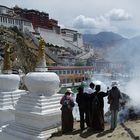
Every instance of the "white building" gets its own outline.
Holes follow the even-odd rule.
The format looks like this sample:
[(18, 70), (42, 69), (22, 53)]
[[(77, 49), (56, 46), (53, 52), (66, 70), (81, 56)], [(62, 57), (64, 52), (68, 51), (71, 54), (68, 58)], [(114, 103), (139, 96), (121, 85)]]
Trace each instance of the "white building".
[(78, 34), (78, 31), (69, 29), (64, 28), (66, 29), (61, 29), (62, 38), (72, 43), (76, 46), (83, 49), (83, 41), (82, 36), (79, 32)]
[(13, 10), (9, 8), (4, 6), (0, 6), (0, 26), (10, 27), (14, 27), (15, 26), (22, 30), (23, 32), (26, 28), (27, 29), (33, 32), (34, 30), (31, 22), (30, 21), (19, 17), (14, 14)]
[(5, 6), (0, 5), (0, 14), (11, 14), (12, 16), (13, 12), (13, 9), (9, 8)]

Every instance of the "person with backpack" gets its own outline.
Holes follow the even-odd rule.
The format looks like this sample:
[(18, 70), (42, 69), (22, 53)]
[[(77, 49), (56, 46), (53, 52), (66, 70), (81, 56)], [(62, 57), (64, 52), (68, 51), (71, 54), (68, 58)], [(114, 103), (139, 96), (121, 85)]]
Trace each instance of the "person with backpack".
[(62, 105), (61, 109), (62, 113), (61, 115), (62, 127), (62, 133), (70, 132), (73, 131), (73, 125), (74, 121), (72, 111), (75, 104), (74, 105), (74, 101), (71, 95), (72, 92), (71, 92), (70, 88), (68, 89), (67, 90), (63, 97), (61, 98), (60, 103)]
[(93, 92), (91, 96), (92, 102), (91, 107), (92, 105), (92, 112), (91, 116), (92, 114), (91, 123), (91, 128), (95, 131), (103, 131), (104, 129), (104, 97), (108, 96), (108, 92), (104, 93), (106, 92), (99, 91), (101, 90), (101, 86), (100, 85), (96, 85), (95, 90), (94, 94)]
[(117, 119), (119, 108), (119, 106), (120, 102), (119, 102), (122, 97), (121, 98), (121, 93), (117, 86), (117, 81), (113, 81), (112, 83), (112, 87), (110, 91), (109, 89), (108, 102), (110, 104), (111, 118), (111, 128), (109, 129), (114, 130), (116, 128), (117, 124)]

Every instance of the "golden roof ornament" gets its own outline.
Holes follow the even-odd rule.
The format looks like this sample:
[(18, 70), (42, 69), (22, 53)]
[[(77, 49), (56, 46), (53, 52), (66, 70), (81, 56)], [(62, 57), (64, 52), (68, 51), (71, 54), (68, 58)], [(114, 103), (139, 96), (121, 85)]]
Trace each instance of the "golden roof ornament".
[(46, 64), (45, 51), (45, 46), (46, 48), (45, 44), (46, 44), (43, 38), (40, 37), (39, 42), (39, 47), (38, 51), (37, 64), (35, 70), (35, 71), (39, 71), (44, 72), (42, 71), (47, 71)]
[(7, 74), (12, 73), (11, 66), (10, 53), (10, 47), (9, 43), (6, 43), (6, 45), (4, 51), (4, 60), (3, 69), (3, 73)]

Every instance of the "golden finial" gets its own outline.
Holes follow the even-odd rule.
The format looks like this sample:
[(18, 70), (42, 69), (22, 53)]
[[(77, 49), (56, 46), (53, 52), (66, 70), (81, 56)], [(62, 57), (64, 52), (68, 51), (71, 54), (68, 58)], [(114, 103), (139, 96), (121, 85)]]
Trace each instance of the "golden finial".
[(40, 37), (39, 42), (38, 56), (36, 69), (34, 70), (39, 71), (46, 71), (47, 69), (46, 68), (46, 64), (45, 51), (45, 43), (44, 39)]
[(4, 51), (4, 60), (3, 69), (3, 73), (11, 73), (11, 66), (10, 53), (10, 47), (9, 43), (6, 43), (6, 45)]
[(38, 57), (39, 62), (41, 58), (42, 59), (45, 55), (45, 43), (44, 39), (40, 37), (39, 42), (39, 44)]

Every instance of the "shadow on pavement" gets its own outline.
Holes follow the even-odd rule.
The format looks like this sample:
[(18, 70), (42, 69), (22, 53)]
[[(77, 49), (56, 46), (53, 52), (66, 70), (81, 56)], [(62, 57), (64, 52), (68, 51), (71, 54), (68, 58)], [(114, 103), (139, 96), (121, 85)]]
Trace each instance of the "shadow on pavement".
[(108, 129), (110, 130), (106, 130), (96, 135), (98, 136), (95, 137), (103, 137), (103, 136), (113, 132), (115, 130), (112, 130)]
[(130, 135), (133, 140), (140, 140), (140, 137), (139, 136), (135, 136), (135, 135), (130, 128), (126, 127), (125, 124), (121, 124), (121, 125), (128, 134)]

